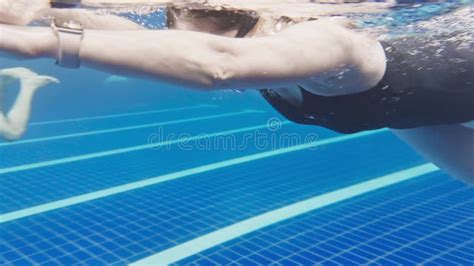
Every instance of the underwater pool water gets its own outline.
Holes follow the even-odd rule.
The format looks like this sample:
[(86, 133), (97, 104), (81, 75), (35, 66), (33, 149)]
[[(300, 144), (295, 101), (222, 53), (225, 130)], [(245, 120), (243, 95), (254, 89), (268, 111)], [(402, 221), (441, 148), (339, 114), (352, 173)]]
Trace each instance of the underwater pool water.
[[(381, 130), (350, 135), (339, 135), (325, 129), (294, 124), (285, 120), (254, 92), (218, 92), (205, 94), (154, 82), (115, 76), (87, 69), (72, 71), (54, 67), (49, 60), (19, 61), (1, 59), (3, 69), (20, 65), (59, 78), (62, 83), (42, 89), (35, 99), (30, 127), (25, 137), (18, 142), (0, 142), (0, 265), (155, 265), (170, 264), (189, 265), (265, 264), (300, 265), (318, 264), (331, 265), (410, 265), (422, 263), (432, 265), (472, 265), (474, 261), (474, 188), (447, 176), (422, 158), (387, 130)], [(6, 93), (7, 102), (13, 102), (16, 91), (11, 90)], [(378, 16), (375, 21), (385, 20)]]

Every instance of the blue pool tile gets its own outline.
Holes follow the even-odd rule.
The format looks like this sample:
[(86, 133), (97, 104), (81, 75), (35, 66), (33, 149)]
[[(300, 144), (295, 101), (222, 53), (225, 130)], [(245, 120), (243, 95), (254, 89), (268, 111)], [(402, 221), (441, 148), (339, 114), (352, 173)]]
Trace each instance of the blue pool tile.
[(15, 261), (21, 259), (23, 255), (20, 253), (16, 252), (12, 250), (11, 251), (3, 252), (1, 253), (1, 257), (2, 257), (7, 261)]
[[(280, 254), (284, 254), (283, 258), (273, 257), (274, 262), (282, 264), (296, 262), (292, 260), (285, 260), (286, 255), (295, 256), (300, 255), (314, 263), (337, 263), (345, 265), (358, 265), (368, 263), (375, 265), (413, 265), (427, 261), (431, 258), (440, 254), (440, 258), (434, 260), (443, 260), (463, 264), (469, 259), (465, 252), (454, 255), (457, 249), (453, 249), (453, 244), (450, 239), (455, 238), (459, 241), (464, 241), (469, 238), (474, 239), (474, 232), (465, 229), (466, 225), (470, 225), (469, 229), (473, 227), (472, 216), (469, 212), (459, 211), (466, 209), (474, 212), (474, 194), (472, 189), (447, 178), (439, 173), (430, 175), (373, 193), (368, 197), (363, 197), (359, 200), (340, 203), (332, 207), (306, 214), (301, 219), (292, 219), (287, 222), (279, 223), (254, 234), (250, 237), (242, 237), (240, 241), (233, 241), (223, 245), (226, 249), (237, 247), (244, 241), (252, 241), (257, 240), (259, 235), (272, 235), (281, 238), (280, 242), (292, 248), (279, 250), (272, 246), (263, 247), (255, 253), (262, 254), (268, 250)], [(307, 221), (316, 220), (329, 213), (340, 213), (337, 221), (329, 221), (332, 225), (320, 224), (314, 227), (307, 226)], [(300, 234), (301, 238), (281, 233), (289, 228), (307, 228)], [(408, 202), (413, 200), (408, 195), (419, 197), (417, 201), (411, 204), (410, 208), (390, 207), (399, 206), (401, 202)], [(332, 230), (337, 223), (347, 223), (356, 228), (345, 227), (341, 230)], [(465, 232), (464, 236), (449, 233), (445, 228), (451, 228)], [(360, 220), (358, 213), (379, 213), (378, 216), (367, 215), (365, 221)], [(427, 239), (431, 239), (436, 242), (435, 249), (422, 243)], [(409, 235), (413, 228), (422, 228), (416, 232), (416, 238)], [(410, 210), (424, 208), (434, 211), (415, 212)], [(394, 212), (381, 213), (378, 209), (390, 209)], [(441, 241), (436, 241), (445, 235), (450, 236)], [(449, 213), (455, 213), (456, 219), (452, 219)], [(373, 201), (380, 196), (385, 200)], [(219, 252), (219, 248), (215, 247), (212, 252)], [(466, 249), (468, 244), (459, 246)], [(406, 218), (399, 220), (400, 214)], [(400, 193), (404, 190), (411, 194)], [(396, 219), (394, 223), (390, 223), (391, 219)], [(417, 189), (424, 192), (417, 194)], [(364, 206), (364, 201), (371, 202)], [(354, 213), (350, 211), (358, 207)], [(357, 223), (351, 222), (357, 218)], [(448, 201), (452, 204), (443, 204)]]
[[(244, 164), (128, 192), (7, 223), (2, 227), (8, 236), (6, 251), (0, 254), (20, 254), (32, 262), (57, 263), (65, 265), (88, 262), (92, 265), (124, 265), (232, 224), (281, 207), (422, 163), (422, 159), (388, 133), (377, 136), (323, 147), (316, 151), (305, 151)], [(428, 221), (420, 221), (409, 229), (420, 229), (420, 237), (439, 232), (439, 225), (448, 226), (453, 224), (453, 218), (449, 218), (449, 205), (470, 200), (464, 193), (462, 197), (458, 193), (437, 202), (435, 198), (463, 187), (448, 178), (433, 175), (419, 184), (410, 182), (392, 188), (337, 204), (284, 221), (221, 245), (184, 260), (205, 265), (227, 264), (232, 261), (250, 265), (278, 262), (287, 265), (322, 261), (325, 265), (360, 262), (370, 254), (381, 262), (389, 260), (410, 262), (409, 258), (420, 258), (409, 249), (383, 257), (404, 244), (412, 246), (414, 238), (400, 228), (411, 220), (419, 220), (430, 213), (433, 206), (444, 212)], [(33, 206), (151, 177), (257, 151), (253, 148), (242, 152), (186, 152), (174, 150), (170, 152), (146, 151), (32, 170), (3, 176), (9, 189), (1, 208), (7, 212)], [(108, 139), (90, 138), (73, 143), (66, 141), (60, 142), (41, 158), (56, 158), (78, 151), (89, 152), (123, 145), (128, 146), (145, 142), (148, 132), (142, 131), (129, 134), (117, 134)], [(446, 250), (454, 234), (448, 234), (435, 250), (440, 254)], [(456, 183), (453, 187), (423, 191), (436, 182)], [(404, 197), (407, 191), (420, 191), (416, 198)], [(429, 202), (410, 211), (404, 209), (419, 202)], [(9, 161), (1, 162), (7, 165), (27, 151), (23, 149)], [(38, 159), (40, 154), (32, 154), (24, 163)], [(376, 254), (358, 243), (373, 248), (381, 248)], [(455, 213), (456, 220), (463, 220), (466, 215)], [(77, 149), (63, 150), (70, 145), (81, 146)], [(377, 235), (392, 231), (389, 235), (377, 239)], [(300, 130), (298, 126), (291, 125), (289, 129)], [(376, 245), (380, 242), (391, 243), (386, 245)], [(393, 217), (382, 217), (397, 212)], [(323, 261), (335, 255), (334, 260)], [(173, 127), (182, 131), (188, 128)], [(94, 145), (100, 140), (104, 145)], [(50, 249), (52, 244), (59, 249)], [(313, 128), (300, 131), (309, 132)], [(220, 128), (217, 122), (213, 127)], [(19, 195), (25, 196), (17, 201)]]

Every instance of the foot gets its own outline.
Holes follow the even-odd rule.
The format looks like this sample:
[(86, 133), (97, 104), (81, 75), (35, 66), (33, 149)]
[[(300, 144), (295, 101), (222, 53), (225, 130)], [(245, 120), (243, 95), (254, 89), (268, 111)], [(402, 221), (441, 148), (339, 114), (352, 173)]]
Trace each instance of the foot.
[(34, 90), (38, 88), (43, 87), (51, 83), (59, 83), (59, 80), (53, 77), (40, 75), (26, 68), (19, 67), (17, 68), (13, 68), (0, 70), (0, 75), (5, 77), (14, 78), (20, 80), (21, 86), (23, 88), (30, 89), (34, 89)]
[(39, 16), (39, 12), (44, 9), (50, 7), (49, 0), (0, 0), (0, 22), (5, 24), (18, 25), (26, 25)]
[(45, 86), (51, 83), (55, 83), (57, 84), (61, 82), (57, 79), (53, 77), (49, 76), (43, 76), (37, 75), (33, 77), (31, 77), (21, 81), (22, 87), (23, 88), (33, 89), (34, 90)]
[(20, 80), (24, 78), (31, 77), (37, 74), (28, 69), (19, 67), (17, 68), (0, 69), (0, 89), (4, 90), (11, 84), (15, 82), (15, 80)]
[(22, 79), (34, 76), (37, 76), (37, 73), (34, 72), (29, 69), (21, 67), (17, 67), (15, 68), (1, 69), (0, 72), (0, 76), (4, 76), (18, 79)]

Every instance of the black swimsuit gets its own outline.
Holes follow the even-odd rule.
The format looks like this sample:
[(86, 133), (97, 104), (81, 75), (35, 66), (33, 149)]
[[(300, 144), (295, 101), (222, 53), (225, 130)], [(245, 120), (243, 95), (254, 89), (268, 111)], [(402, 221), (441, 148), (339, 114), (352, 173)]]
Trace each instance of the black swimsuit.
[(296, 106), (288, 101), (275, 90), (262, 90), (261, 94), (273, 107), (290, 120), (298, 123), (322, 126), (340, 133), (351, 133), (382, 128), (406, 129), (432, 125), (465, 123), (474, 120), (474, 53), (470, 42), (463, 48), (460, 41), (450, 36), (452, 41), (443, 43), (442, 49), (438, 46), (430, 45), (434, 41), (428, 38), (420, 40), (415, 37), (402, 39), (391, 43), (382, 43), (386, 51), (387, 63), (387, 68), (383, 78), (376, 86), (364, 92), (348, 95), (326, 97), (311, 93), (301, 87), (302, 101)]
[(52, 8), (71, 8), (80, 7), (81, 3), (81, 0), (51, 0), (51, 4), (50, 2)]

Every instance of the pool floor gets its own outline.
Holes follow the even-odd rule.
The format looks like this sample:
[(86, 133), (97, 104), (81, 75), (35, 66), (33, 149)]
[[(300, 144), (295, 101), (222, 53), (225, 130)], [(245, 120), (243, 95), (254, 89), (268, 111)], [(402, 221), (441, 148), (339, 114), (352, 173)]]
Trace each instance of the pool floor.
[[(242, 109), (209, 105), (195, 105), (146, 110), (125, 110), (121, 112), (31, 123), (27, 136), (19, 142), (0, 142), (1, 216), (0, 265), (153, 265), (169, 264), (190, 265), (260, 265), (264, 264), (297, 265), (323, 264), (328, 265), (412, 265), (422, 263), (432, 265), (471, 265), (474, 261), (474, 189), (449, 177), (424, 160), (386, 130), (347, 135), (339, 135), (323, 129), (292, 124), (266, 109)], [(294, 134), (305, 137), (296, 142), (286, 141)]]

